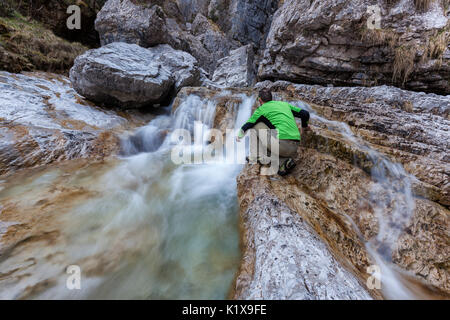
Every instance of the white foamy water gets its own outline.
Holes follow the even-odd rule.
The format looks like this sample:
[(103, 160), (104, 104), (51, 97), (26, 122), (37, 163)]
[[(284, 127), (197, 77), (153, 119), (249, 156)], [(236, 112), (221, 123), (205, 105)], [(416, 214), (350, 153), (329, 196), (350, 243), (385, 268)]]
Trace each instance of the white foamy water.
[[(236, 191), (236, 177), (242, 168), (232, 159), (221, 159), (201, 164), (189, 164), (175, 165), (170, 158), (174, 142), (170, 134), (176, 129), (184, 129), (201, 138), (194, 140), (183, 149), (193, 159), (199, 156), (208, 143), (208, 135), (217, 108), (214, 101), (190, 95), (181, 104), (173, 115), (161, 115), (123, 140), (121, 160), (94, 166), (85, 166), (76, 171), (51, 167), (14, 184), (4, 182), (0, 188), (0, 203), (13, 204), (26, 209), (31, 208), (49, 194), (71, 191), (87, 191), (90, 197), (57, 208), (59, 238), (52, 245), (28, 246), (26, 241), (9, 257), (0, 261), (0, 272), (11, 276), (0, 279), (0, 298), (44, 298), (169, 299), (225, 299), (240, 261), (238, 226), (238, 209)], [(415, 296), (401, 279), (390, 261), (391, 253), (401, 232), (413, 214), (414, 206), (411, 189), (412, 176), (408, 175), (400, 164), (393, 163), (355, 136), (346, 124), (321, 117), (302, 102), (302, 107), (311, 111), (313, 120), (325, 126), (368, 154), (374, 164), (372, 171), (374, 183), (370, 195), (371, 204), (379, 222), (379, 235), (367, 245), (367, 249), (381, 269), (383, 295), (392, 299), (409, 299)], [(236, 105), (235, 132), (249, 118), (255, 99), (241, 94), (242, 103)], [(68, 290), (66, 286), (67, 275), (65, 271), (69, 265), (79, 265), (82, 273), (81, 290)], [(0, 224), (0, 235), (13, 224)], [(235, 135), (225, 136), (229, 144)]]
[[(413, 299), (417, 297), (405, 284), (399, 276), (398, 268), (392, 264), (391, 257), (399, 237), (413, 216), (415, 205), (411, 189), (412, 183), (416, 178), (412, 175), (406, 172), (401, 164), (391, 162), (388, 158), (372, 148), (360, 138), (354, 135), (349, 126), (342, 122), (329, 120), (320, 116), (304, 102), (298, 101), (292, 103), (311, 112), (311, 118), (319, 124), (324, 125), (327, 129), (337, 133), (346, 141), (367, 154), (373, 164), (371, 175), (374, 182), (370, 192), (370, 203), (379, 223), (379, 230), (376, 238), (366, 243), (366, 248), (379, 268), (383, 295), (389, 299)], [(363, 238), (355, 223), (351, 220), (351, 223), (363, 240)]]
[[(88, 191), (90, 195), (87, 199), (69, 206), (60, 217), (59, 239), (44, 248), (31, 246), (0, 262), (1, 273), (13, 272), (7, 280), (0, 279), (0, 298), (48, 298), (165, 299), (223, 299), (227, 296), (240, 260), (238, 225), (238, 208), (236, 190), (236, 177), (243, 165), (223, 163), (174, 165), (170, 159), (172, 144), (169, 132), (177, 128), (193, 129), (193, 122), (202, 123), (203, 129), (208, 130), (214, 118), (215, 106), (213, 101), (203, 100), (196, 96), (189, 96), (178, 108), (173, 116), (161, 115), (123, 141), (123, 155), (121, 160), (99, 166), (87, 166), (69, 174), (63, 169), (48, 169), (0, 192), (0, 201), (5, 202), (17, 199), (17, 203), (26, 207), (53, 190), (79, 190)], [(68, 290), (66, 286), (67, 275), (65, 271), (68, 265), (79, 265), (82, 273), (81, 290)], [(254, 98), (243, 96), (236, 117), (236, 128), (240, 127), (250, 114)], [(27, 288), (38, 287), (42, 282), (49, 283), (47, 288), (27, 294)], [(47, 260), (58, 255), (58, 263)], [(31, 265), (26, 262), (31, 256), (35, 262)]]

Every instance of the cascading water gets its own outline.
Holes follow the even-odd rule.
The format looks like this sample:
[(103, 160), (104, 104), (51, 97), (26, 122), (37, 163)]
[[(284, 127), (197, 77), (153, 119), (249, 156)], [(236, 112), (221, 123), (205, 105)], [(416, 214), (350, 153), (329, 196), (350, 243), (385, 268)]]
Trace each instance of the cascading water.
[[(414, 201), (411, 187), (413, 182), (416, 178), (406, 172), (401, 164), (391, 162), (385, 156), (371, 148), (361, 139), (354, 135), (349, 126), (343, 122), (333, 121), (320, 116), (307, 104), (301, 101), (292, 101), (291, 103), (309, 111), (315, 125), (324, 126), (329, 130), (339, 134), (345, 140), (350, 142), (353, 146), (367, 154), (373, 164), (371, 171), (371, 175), (374, 182), (370, 194), (370, 201), (379, 225), (379, 230), (376, 238), (366, 242), (366, 248), (374, 260), (380, 271), (376, 276), (381, 279), (383, 295), (390, 299), (413, 299), (417, 297), (405, 284), (396, 267), (391, 263), (392, 252), (395, 248), (398, 238), (414, 214)], [(350, 221), (358, 233), (363, 240), (363, 238), (355, 223)], [(348, 219), (352, 219), (346, 215)]]
[[(122, 158), (98, 165), (87, 165), (69, 174), (63, 167), (49, 168), (25, 179), (18, 184), (9, 184), (0, 194), (0, 201), (6, 202), (12, 199), (22, 199), (14, 205), (28, 207), (50, 192), (85, 192), (88, 197), (73, 204), (67, 201), (62, 207), (65, 212), (59, 219), (61, 224), (58, 241), (44, 249), (31, 247), (24, 256), (19, 254), (0, 262), (0, 270), (6, 273), (20, 265), (24, 268), (22, 281), (0, 281), (0, 298), (50, 298), (201, 299), (222, 299), (226, 298), (239, 263), (240, 256), (238, 226), (238, 210), (235, 179), (243, 166), (229, 163), (191, 164), (176, 165), (169, 160), (173, 144), (169, 132), (181, 128), (192, 131), (194, 122), (201, 122), (205, 130), (211, 127), (216, 107), (214, 101), (191, 95), (181, 103), (173, 116), (161, 115), (123, 141)], [(81, 290), (67, 290), (65, 283), (67, 276), (65, 269), (68, 265), (79, 265), (82, 273)], [(234, 126), (238, 129), (250, 115), (255, 98), (242, 95)], [(27, 287), (39, 287), (44, 282), (49, 284), (44, 290), (26, 291)], [(24, 263), (30, 255), (35, 261), (30, 267)], [(48, 259), (58, 256), (57, 266)], [(194, 153), (198, 148), (194, 145)]]
[[(0, 213), (12, 206), (15, 211), (31, 215), (40, 209), (46, 214), (53, 214), (57, 227), (51, 224), (35, 239), (26, 239), (13, 248), (0, 249), (0, 270), (5, 277), (0, 277), (0, 298), (149, 298), (220, 299), (226, 297), (239, 263), (238, 211), (235, 179), (242, 167), (229, 158), (211, 162), (176, 165), (170, 159), (174, 144), (171, 134), (175, 129), (184, 129), (197, 138), (183, 149), (193, 159), (198, 157), (208, 143), (209, 131), (213, 125), (217, 105), (215, 100), (189, 95), (178, 107), (173, 115), (169, 115), (171, 108), (131, 135), (123, 138), (121, 158), (98, 164), (78, 164), (77, 160), (65, 165), (50, 166), (31, 175), (12, 181), (0, 181)], [(367, 154), (373, 164), (372, 169), (373, 187), (370, 194), (371, 205), (378, 219), (379, 229), (377, 237), (366, 243), (367, 250), (381, 270), (383, 295), (394, 299), (415, 297), (391, 262), (391, 253), (401, 232), (413, 214), (414, 204), (410, 184), (416, 179), (405, 172), (402, 166), (391, 162), (352, 133), (346, 124), (325, 119), (301, 102), (291, 102), (310, 110), (315, 125), (324, 126)], [(234, 105), (234, 128), (239, 128), (250, 115), (255, 98), (240, 94), (241, 103)], [(82, 274), (81, 290), (67, 290), (67, 265), (80, 265)], [(0, 236), (15, 225), (14, 221), (0, 222)], [(226, 137), (226, 144), (234, 139), (234, 134)], [(231, 95), (226, 91), (222, 91), (217, 97)], [(34, 241), (48, 241), (44, 244), (34, 245)]]

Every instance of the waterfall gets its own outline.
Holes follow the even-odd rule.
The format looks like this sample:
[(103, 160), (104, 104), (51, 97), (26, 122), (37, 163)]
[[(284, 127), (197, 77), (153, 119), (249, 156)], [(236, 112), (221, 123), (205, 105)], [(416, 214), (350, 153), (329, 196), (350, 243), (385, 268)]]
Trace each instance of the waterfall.
[[(339, 134), (345, 140), (368, 155), (372, 163), (371, 176), (374, 182), (370, 191), (370, 201), (379, 225), (379, 230), (376, 238), (365, 243), (366, 248), (379, 268), (383, 295), (390, 299), (415, 299), (415, 295), (404, 283), (397, 267), (391, 262), (391, 256), (400, 235), (414, 214), (415, 205), (411, 189), (412, 183), (416, 178), (405, 171), (401, 164), (391, 162), (388, 158), (372, 148), (360, 138), (354, 135), (350, 128), (346, 123), (330, 120), (320, 116), (307, 104), (301, 101), (292, 101), (291, 103), (310, 112), (312, 120), (318, 125), (323, 125), (329, 130)], [(350, 221), (358, 234), (363, 238), (354, 221)], [(348, 219), (352, 219), (346, 215)]]
[[(88, 165), (77, 169), (60, 167), (49, 168), (0, 193), (0, 201), (11, 199), (23, 201), (26, 207), (31, 199), (41, 199), (56, 189), (63, 196), (67, 193), (67, 203), (51, 211), (65, 210), (58, 225), (60, 237), (43, 251), (36, 247), (31, 248), (27, 255), (35, 257), (36, 261), (32, 271), (19, 282), (0, 283), (0, 298), (15, 298), (24, 296), (24, 286), (38, 286), (42, 280), (50, 281), (53, 285), (35, 295), (24, 297), (45, 299), (49, 298), (88, 299), (94, 298), (123, 299), (227, 299), (240, 259), (236, 177), (243, 165), (223, 162), (175, 165), (171, 160), (170, 153), (174, 146), (170, 132), (179, 128), (194, 130), (194, 123), (201, 123), (206, 136), (214, 121), (216, 100), (190, 95), (178, 106), (173, 115), (165, 114), (159, 115), (148, 124), (122, 140), (122, 150), (120, 158), (98, 165)], [(241, 103), (235, 106), (235, 131), (249, 117), (256, 98), (240, 94)], [(64, 270), (69, 265), (79, 265), (82, 273), (82, 290), (68, 291), (65, 285), (67, 275)], [(26, 258), (18, 255), (0, 261), (0, 271), (12, 270)], [(81, 201), (69, 202), (71, 194), (80, 190), (89, 195)], [(58, 263), (47, 260), (58, 253)], [(206, 146), (208, 141), (202, 141), (202, 145)]]
[[(18, 212), (24, 212), (31, 216), (39, 211), (52, 216), (48, 219), (50, 232), (45, 232), (43, 238), (52, 245), (28, 245), (26, 240), (19, 244), (25, 248), (0, 260), (0, 270), (5, 274), (15, 274), (4, 281), (0, 278), (0, 298), (137, 299), (226, 299), (240, 260), (236, 177), (244, 166), (227, 157), (196, 163), (177, 164), (171, 161), (171, 153), (177, 145), (173, 133), (182, 128), (194, 138), (181, 148), (192, 159), (199, 158), (210, 144), (210, 133), (215, 125), (220, 100), (225, 97), (237, 102), (227, 105), (227, 114), (232, 114), (231, 134), (226, 135), (225, 146), (234, 145), (235, 133), (250, 116), (256, 97), (224, 90), (210, 97), (191, 94), (182, 99), (173, 113), (171, 105), (145, 126), (122, 138), (122, 149), (118, 159), (111, 159), (101, 163), (81, 164), (77, 161), (47, 167), (12, 181), (0, 181), (0, 213), (12, 203)], [(378, 235), (366, 243), (366, 249), (380, 268), (383, 296), (393, 299), (408, 299), (416, 297), (391, 260), (391, 254), (402, 231), (414, 213), (414, 202), (411, 186), (415, 179), (399, 164), (392, 162), (353, 133), (345, 123), (325, 119), (300, 100), (292, 103), (310, 111), (313, 124), (326, 127), (366, 154), (373, 164), (371, 171), (372, 181), (369, 199), (379, 224)], [(64, 269), (70, 265), (79, 265), (83, 274), (81, 291), (66, 290), (67, 275)], [(39, 288), (43, 282), (52, 284), (44, 290), (28, 295), (26, 288)], [(14, 221), (0, 222), (0, 238), (7, 228), (16, 226)], [(236, 145), (237, 152), (244, 150), (242, 145)], [(56, 234), (58, 238), (44, 238)], [(354, 222), (350, 221), (362, 237)], [(34, 260), (30, 265), (30, 255)]]

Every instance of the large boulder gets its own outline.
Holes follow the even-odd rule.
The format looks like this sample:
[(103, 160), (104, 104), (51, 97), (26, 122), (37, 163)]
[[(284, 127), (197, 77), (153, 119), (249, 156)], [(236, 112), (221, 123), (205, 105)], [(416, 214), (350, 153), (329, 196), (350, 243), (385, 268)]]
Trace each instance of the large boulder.
[(174, 85), (177, 92), (183, 87), (188, 86), (197, 86), (203, 74), (202, 70), (198, 68), (197, 61), (193, 56), (186, 52), (174, 49), (167, 45), (159, 45), (148, 49), (153, 55), (153, 59), (161, 63), (163, 67), (167, 68), (173, 76), (175, 81)]
[(212, 80), (217, 84), (228, 87), (251, 87), (255, 82), (256, 77), (254, 63), (254, 53), (251, 44), (231, 51), (230, 55), (218, 61), (218, 66), (215, 71)]
[(126, 108), (136, 108), (163, 102), (168, 96), (184, 86), (194, 85), (198, 83), (200, 75), (196, 59), (187, 53), (173, 49), (168, 45), (160, 45), (152, 48), (146, 49), (134, 44), (117, 42), (109, 44), (98, 49), (90, 50), (76, 59), (74, 66), (70, 72), (70, 79), (76, 91), (87, 98), (98, 103)]
[[(264, 79), (283, 79), (297, 82), (322, 84), (370, 86), (382, 84), (392, 84), (414, 90), (450, 94), (450, 53), (449, 49), (450, 25), (441, 1), (421, 1), (405, 0), (401, 1), (335, 0), (316, 1), (302, 0), (286, 0), (274, 15), (270, 31), (267, 37), (266, 50), (259, 71), (259, 76)], [(381, 18), (380, 25), (371, 24), (379, 8)], [(429, 7), (417, 7), (426, 2)]]
[(146, 48), (161, 44), (168, 44), (177, 49), (189, 52), (196, 57), (200, 64), (207, 72), (212, 73), (218, 60), (228, 54), (230, 49), (238, 48), (238, 44), (231, 41), (209, 20), (199, 13), (192, 25), (186, 26), (176, 3), (171, 2), (171, 6), (166, 2), (151, 0), (140, 3), (135, 3), (130, 0), (109, 0), (99, 13), (96, 22), (96, 29), (99, 33), (102, 45), (117, 42), (124, 42), (139, 45)]

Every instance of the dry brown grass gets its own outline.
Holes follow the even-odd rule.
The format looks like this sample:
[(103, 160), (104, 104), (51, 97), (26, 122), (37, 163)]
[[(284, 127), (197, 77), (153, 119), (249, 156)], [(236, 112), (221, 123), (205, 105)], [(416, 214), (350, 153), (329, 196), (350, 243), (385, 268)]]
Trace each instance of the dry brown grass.
[[(425, 37), (427, 39), (425, 44), (409, 42), (401, 39), (400, 35), (391, 29), (368, 29), (361, 25), (361, 41), (373, 46), (384, 46), (389, 48), (394, 53), (393, 72), (392, 81), (399, 82), (403, 85), (408, 81), (409, 77), (413, 71), (418, 53), (422, 51), (420, 63), (425, 63), (430, 60), (436, 60), (439, 67), (442, 63), (442, 57), (450, 41), (450, 24), (445, 28)], [(418, 10), (427, 11), (430, 7), (433, 0), (415, 0), (414, 3)], [(444, 10), (448, 10), (449, 0), (441, 0)], [(398, 2), (397, 0), (386, 0), (386, 4), (391, 6)]]
[(2, 25), (3, 32), (0, 35), (0, 45), (7, 54), (0, 55), (0, 57), (7, 57), (8, 61), (0, 59), (0, 68), (12, 72), (39, 70), (63, 73), (67, 72), (72, 65), (75, 58), (84, 52), (87, 48), (78, 43), (71, 43), (54, 35), (50, 30), (46, 29), (38, 23), (31, 22), (18, 15), (12, 18), (0, 18), (0, 25)]
[(399, 40), (399, 35), (394, 31), (390, 29), (363, 29), (361, 36), (361, 40), (369, 43), (372, 45), (386, 45), (390, 48), (394, 48), (398, 44)]
[(444, 31), (435, 37), (431, 39), (430, 40), (428, 50), (428, 55), (429, 57), (434, 59), (441, 58), (447, 47), (450, 40), (450, 33)]
[(446, 27), (446, 28), (435, 33), (434, 35), (430, 36), (424, 48), (424, 53), (423, 53), (421, 62), (424, 63), (431, 59), (437, 60), (439, 67), (442, 63), (442, 58), (445, 51), (447, 47), (450, 42), (450, 27)]
[(430, 7), (433, 0), (414, 0), (414, 3), (417, 10), (422, 11), (428, 11)]
[(449, 9), (450, 5), (450, 0), (441, 0), (441, 4), (443, 8), (444, 15), (446, 15)]
[(393, 82), (401, 81), (403, 85), (408, 79), (414, 68), (414, 63), (417, 52), (416, 48), (409, 46), (400, 46), (395, 49), (395, 54), (393, 76)]

